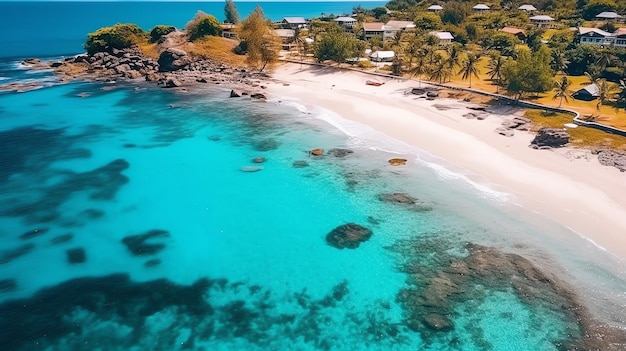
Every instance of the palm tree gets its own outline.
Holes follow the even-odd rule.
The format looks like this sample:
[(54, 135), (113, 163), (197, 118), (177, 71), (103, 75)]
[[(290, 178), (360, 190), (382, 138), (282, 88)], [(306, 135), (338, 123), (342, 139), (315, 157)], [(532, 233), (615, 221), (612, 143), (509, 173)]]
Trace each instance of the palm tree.
[(555, 93), (553, 97), (553, 100), (560, 98), (559, 108), (561, 107), (563, 99), (565, 99), (567, 103), (568, 101), (569, 87), (571, 86), (572, 82), (565, 76), (559, 81), (555, 81), (553, 90)]
[(471, 88), (471, 82), (472, 76), (479, 78), (478, 74), (480, 73), (477, 67), (477, 64), (480, 58), (479, 54), (468, 53), (466, 58), (463, 62), (459, 74), (462, 74), (462, 80), (469, 78), (469, 88)]
[(600, 77), (601, 70), (600, 70), (598, 66), (592, 65), (588, 66), (588, 70), (584, 72), (585, 77), (586, 76), (587, 80), (582, 82), (581, 84), (583, 85), (598, 84)]
[(619, 83), (618, 87), (620, 91), (617, 95), (617, 103), (616, 108), (618, 108), (618, 110), (620, 106), (624, 106), (626, 102), (626, 83), (624, 80), (620, 80)]
[(439, 81), (440, 84), (446, 81), (451, 75), (451, 70), (448, 64), (447, 60), (440, 58), (432, 67), (430, 74), (430, 79), (433, 80)]
[(553, 52), (552, 50), (552, 55), (551, 67), (554, 71), (556, 74), (561, 73), (562, 73), (567, 69), (568, 65), (567, 66), (567, 61), (565, 58), (564, 52), (560, 50), (554, 50)]
[(461, 51), (460, 46), (458, 45), (453, 44), (453, 45), (448, 46), (447, 50), (448, 57), (446, 61), (446, 63), (449, 67), (452, 71), (453, 70), (461, 65), (459, 64)]
[(497, 93), (501, 84), (501, 75), (506, 59), (505, 57), (499, 54), (494, 54), (496, 55), (492, 55), (486, 67), (490, 70), (486, 73), (492, 81), (494, 80), (496, 81)]
[(421, 87), (421, 83), (422, 75), (427, 72), (426, 58), (424, 49), (419, 51), (422, 51), (422, 55), (419, 55), (415, 56), (416, 64), (416, 66), (411, 68), (410, 72), (411, 74), (411, 78), (415, 76), (416, 74), (418, 77), (418, 87)]
[(609, 82), (605, 79), (602, 79), (597, 83), (598, 87), (598, 102), (596, 106), (597, 110), (600, 111), (600, 107), (609, 101), (613, 100), (618, 90), (617, 86), (614, 84)]
[(606, 67), (611, 65), (617, 58), (612, 52), (606, 49), (600, 52), (600, 54), (596, 60), (595, 63), (600, 69), (600, 71), (602, 71), (607, 68)]

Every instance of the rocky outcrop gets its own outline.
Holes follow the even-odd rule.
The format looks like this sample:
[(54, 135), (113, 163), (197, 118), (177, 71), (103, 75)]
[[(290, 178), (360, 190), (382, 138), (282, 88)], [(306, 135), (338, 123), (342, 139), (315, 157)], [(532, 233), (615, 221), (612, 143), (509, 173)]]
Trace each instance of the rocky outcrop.
[(598, 160), (602, 165), (616, 167), (622, 172), (626, 172), (626, 152), (621, 152), (614, 150), (610, 150), (603, 150), (593, 151), (598, 155)]
[(416, 203), (416, 199), (405, 193), (385, 193), (379, 195), (379, 200), (384, 202), (388, 202), (406, 204), (414, 204)]
[(156, 243), (151, 242), (152, 240), (170, 236), (168, 231), (158, 229), (154, 229), (142, 234), (126, 236), (121, 241), (134, 256), (152, 255), (156, 254), (165, 248), (165, 244), (160, 242)]
[(533, 122), (529, 119), (524, 117), (514, 117), (513, 119), (509, 119), (505, 120), (502, 122), (502, 126), (508, 129), (525, 130), (529, 130), (530, 126)]
[(407, 159), (401, 158), (391, 158), (393, 159), (389, 159), (388, 162), (391, 166), (396, 166), (405, 165), (407, 161)]
[(339, 158), (343, 158), (352, 154), (354, 151), (347, 149), (337, 148), (333, 148), (328, 151), (328, 155), (333, 156)]
[(569, 143), (570, 135), (566, 131), (562, 129), (552, 128), (542, 128), (531, 142), (531, 147), (537, 149), (545, 149), (556, 148), (564, 146)]
[(309, 155), (314, 156), (322, 156), (324, 154), (324, 150), (320, 148), (316, 148), (309, 151)]
[(174, 48), (168, 48), (160, 54), (158, 59), (159, 69), (160, 72), (170, 72), (180, 70), (188, 66), (192, 61), (188, 54), (183, 50), (178, 49)]
[(262, 170), (264, 168), (261, 166), (243, 166), (239, 169), (243, 172), (257, 172)]
[(367, 241), (372, 236), (372, 232), (370, 229), (354, 223), (348, 223), (337, 227), (327, 234), (326, 238), (326, 242), (330, 245), (339, 249), (349, 248), (350, 249), (355, 249), (359, 247), (361, 243)]
[(75, 248), (66, 250), (67, 259), (68, 263), (73, 264), (80, 264), (86, 262), (86, 254), (84, 249), (79, 247), (80, 248)]

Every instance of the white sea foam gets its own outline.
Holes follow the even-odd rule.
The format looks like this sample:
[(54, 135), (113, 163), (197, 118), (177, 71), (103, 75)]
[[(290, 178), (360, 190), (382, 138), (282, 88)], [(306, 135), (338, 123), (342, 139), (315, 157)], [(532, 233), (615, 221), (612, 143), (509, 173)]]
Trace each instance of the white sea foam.
[(301, 111), (311, 112), (315, 118), (324, 121), (344, 134), (348, 137), (347, 146), (357, 148), (359, 147), (394, 154), (414, 155), (416, 160), (437, 173), (437, 175), (443, 179), (462, 182), (468, 185), (478, 193), (482, 198), (499, 202), (509, 202), (513, 197), (511, 194), (493, 189), (487, 185), (470, 179), (466, 173), (454, 171), (449, 167), (445, 165), (445, 161), (437, 158), (423, 150), (391, 137), (367, 125), (346, 119), (334, 112), (320, 107), (316, 107), (311, 111), (293, 99), (287, 103), (293, 106), (299, 106)]
[(576, 234), (583, 239), (587, 241), (600, 250), (608, 253), (609, 252), (606, 248), (595, 242), (595, 241), (581, 233), (582, 232), (579, 232), (570, 227), (568, 227), (566, 226), (567, 229)]

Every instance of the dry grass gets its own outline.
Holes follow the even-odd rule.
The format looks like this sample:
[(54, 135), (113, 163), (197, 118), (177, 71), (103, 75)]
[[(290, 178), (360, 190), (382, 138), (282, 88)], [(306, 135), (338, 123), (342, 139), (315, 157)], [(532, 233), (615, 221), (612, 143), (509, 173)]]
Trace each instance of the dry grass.
[(146, 40), (138, 43), (137, 44), (142, 53), (156, 60), (159, 56), (160, 55), (160, 51), (158, 45), (155, 43), (150, 43)]
[[(612, 148), (626, 150), (626, 137), (608, 133), (595, 129), (581, 126), (573, 129), (568, 129), (568, 132), (571, 136), (571, 145), (584, 148)], [(572, 115), (560, 113), (548, 113), (538, 110), (527, 110), (524, 116), (532, 120), (535, 126), (533, 130), (537, 130), (543, 127), (562, 128), (565, 123), (572, 123)], [(605, 121), (598, 121), (602, 123)]]
[(181, 48), (186, 51), (191, 55), (205, 59), (212, 59), (233, 66), (237, 66), (239, 67), (246, 66), (245, 61), (245, 56), (234, 54), (232, 50), (238, 45), (238, 41), (221, 37), (208, 36), (192, 43), (187, 43)]

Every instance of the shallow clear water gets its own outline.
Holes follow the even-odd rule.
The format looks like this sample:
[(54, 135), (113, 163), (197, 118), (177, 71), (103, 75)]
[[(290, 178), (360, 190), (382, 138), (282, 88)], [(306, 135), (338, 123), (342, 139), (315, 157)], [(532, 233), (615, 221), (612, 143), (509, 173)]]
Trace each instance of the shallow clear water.
[[(141, 86), (92, 83), (68, 83), (28, 92), (0, 94), (0, 179), (0, 282), (1, 339), (14, 350), (77, 350), (88, 341), (90, 349), (327, 350), (557, 350), (559, 342), (577, 337), (579, 330), (563, 311), (522, 300), (511, 286), (468, 279), (437, 309), (455, 325), (449, 332), (409, 324), (411, 312), (421, 317), (435, 307), (402, 298), (432, 288), (432, 280), (452, 268), (451, 263), (471, 256), (468, 242), (522, 254), (544, 271), (555, 273), (577, 288), (598, 318), (619, 323), (626, 289), (623, 273), (606, 254), (567, 230), (516, 207), (512, 198), (454, 172), (442, 161), (319, 109), (306, 109), (291, 100), (276, 99), (263, 103), (227, 98), (228, 90), (207, 87), (192, 94)], [(356, 249), (340, 250), (327, 244), (324, 238), (334, 227), (353, 222), (372, 229), (373, 236)], [(349, 148), (355, 152), (346, 157), (309, 158), (307, 149)], [(399, 191), (418, 198), (416, 206), (382, 202), (378, 196)], [(138, 252), (127, 247), (130, 236), (151, 233)], [(389, 167), (386, 159), (399, 155), (410, 159), (406, 167)], [(69, 263), (68, 249), (83, 249), (84, 263)], [(262, 166), (258, 172), (242, 172), (243, 166)], [(307, 161), (308, 167), (294, 167), (295, 161)], [(267, 158), (263, 164), (252, 163), (254, 157)]]

